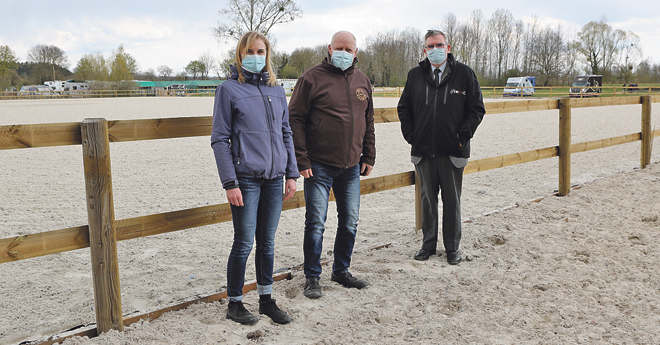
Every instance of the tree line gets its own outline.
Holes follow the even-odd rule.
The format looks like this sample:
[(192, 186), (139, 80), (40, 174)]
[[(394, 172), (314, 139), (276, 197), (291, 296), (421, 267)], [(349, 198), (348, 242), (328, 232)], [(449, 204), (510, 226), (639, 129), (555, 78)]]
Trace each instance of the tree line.
[[(446, 34), (455, 58), (473, 67), (483, 86), (503, 86), (509, 76), (537, 76), (537, 85), (553, 86), (570, 84), (576, 74), (601, 74), (606, 83), (660, 83), (660, 65), (652, 63), (649, 59), (642, 60), (642, 50), (636, 33), (613, 28), (604, 18), (586, 23), (574, 38), (559, 26), (542, 26), (535, 17), (529, 24), (516, 20), (509, 10), (499, 9), (486, 19), (481, 10), (475, 10), (467, 20), (459, 21), (453, 13), (446, 14), (439, 27)], [(85, 54), (70, 72), (67, 54), (57, 46), (39, 44), (28, 51), (27, 61), (21, 62), (9, 46), (0, 46), (0, 90), (31, 84), (42, 84), (46, 81), (72, 79), (94, 81), (93, 88), (124, 89), (133, 87), (131, 80), (175, 80), (221, 78), (227, 77), (229, 63), (233, 62), (234, 50), (227, 52), (223, 58), (216, 58), (208, 51), (189, 63), (183, 72), (175, 74), (170, 67), (163, 65), (154, 70), (139, 71), (137, 62), (121, 45), (108, 56), (98, 53)], [(401, 30), (391, 30), (358, 39), (358, 67), (378, 86), (403, 86), (409, 70), (423, 59), (423, 33), (414, 27)], [(300, 47), (290, 52), (274, 51), (273, 63), (279, 78), (296, 79), (307, 69), (319, 63), (327, 54), (327, 43), (309, 47)], [(273, 15), (264, 18), (270, 20), (265, 27), (269, 29), (275, 24), (284, 22), (281, 9), (296, 4), (289, 0), (280, 0), (283, 4), (273, 7)], [(218, 37), (235, 39), (241, 30), (235, 25), (220, 25), (213, 33)], [(288, 21), (302, 14), (297, 7), (290, 7)], [(271, 6), (267, 0), (249, 0), (264, 2), (264, 6)], [(265, 11), (250, 11), (250, 16)]]

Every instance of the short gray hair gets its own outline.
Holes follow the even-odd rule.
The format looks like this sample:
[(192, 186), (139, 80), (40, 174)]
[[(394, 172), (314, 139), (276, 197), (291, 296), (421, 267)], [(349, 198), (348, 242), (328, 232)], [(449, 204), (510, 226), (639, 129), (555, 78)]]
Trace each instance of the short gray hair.
[(429, 39), (427, 38), (432, 37), (438, 35), (442, 35), (447, 43), (448, 43), (447, 37), (445, 33), (439, 30), (435, 30), (431, 29), (426, 32), (424, 40)]

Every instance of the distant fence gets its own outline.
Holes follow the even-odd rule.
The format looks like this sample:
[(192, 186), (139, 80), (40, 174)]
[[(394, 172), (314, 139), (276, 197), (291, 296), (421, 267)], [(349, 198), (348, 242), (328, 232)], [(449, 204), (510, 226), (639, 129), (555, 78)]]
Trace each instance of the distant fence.
[[(212, 116), (195, 117), (109, 121), (102, 119), (86, 119), (80, 123), (37, 124), (0, 126), (0, 150), (75, 145), (82, 145), (88, 217), (89, 225), (0, 239), (0, 264), (90, 247), (97, 328), (93, 331), (98, 334), (112, 329), (123, 330), (123, 326), (144, 319), (153, 319), (166, 310), (159, 311), (124, 319), (122, 313), (118, 270), (117, 241), (127, 240), (223, 222), (231, 220), (230, 207), (227, 203), (119, 220), (115, 220), (110, 159), (110, 141), (117, 142), (203, 136), (211, 134)], [(570, 156), (574, 153), (583, 152), (641, 140), (640, 164), (643, 169), (650, 163), (652, 139), (660, 134), (660, 130), (651, 131), (651, 104), (660, 102), (660, 96), (639, 96), (581, 99), (554, 99), (493, 102), (486, 102), (487, 115), (544, 110), (559, 110), (559, 145), (471, 161), (464, 170), (464, 175), (559, 156), (559, 196), (570, 193)], [(642, 104), (641, 131), (616, 137), (571, 144), (571, 108), (623, 105)], [(421, 227), (419, 187), (414, 170), (397, 174), (361, 180), (361, 192), (364, 195), (416, 184), (416, 229)], [(398, 122), (396, 108), (375, 109), (375, 123)], [(305, 206), (303, 191), (299, 191), (283, 205), (284, 211)], [(63, 338), (48, 343), (61, 342)]]
[[(537, 86), (532, 88), (535, 90), (533, 94), (521, 93), (515, 96), (504, 96), (504, 87), (495, 87), (481, 86), (482, 95), (487, 98), (523, 98), (527, 99), (550, 98), (560, 98), (569, 96), (569, 86), (547, 87)], [(571, 95), (576, 98), (605, 97), (622, 97), (634, 95), (653, 94), (660, 93), (660, 86), (644, 87), (633, 89), (630, 87), (600, 86), (601, 93), (579, 93)], [(404, 87), (375, 87), (372, 94), (379, 97), (400, 97)]]
[(45, 99), (85, 98), (106, 98), (129, 97), (213, 97), (215, 94), (215, 88), (203, 88), (199, 89), (159, 89), (147, 90), (143, 89), (133, 90), (94, 90), (60, 91), (0, 91), (0, 100)]
[[(105, 98), (128, 97), (214, 97), (216, 88), (205, 88), (203, 89), (165, 89), (143, 90), (98, 90), (76, 91), (46, 91), (42, 92), (36, 91), (16, 92), (0, 91), (0, 100), (27, 99), (49, 99), (72, 98)], [(520, 94), (516, 96), (504, 96), (504, 87), (491, 87), (481, 86), (483, 96), (487, 98), (519, 98), (523, 99), (560, 98), (569, 96), (569, 86), (551, 87), (534, 87), (535, 91), (533, 95), (525, 94)], [(573, 94), (573, 97), (580, 98), (603, 97), (625, 97), (633, 95), (655, 94), (660, 93), (660, 86), (645, 87), (637, 88), (633, 91), (628, 87), (601, 86), (601, 93), (591, 93)], [(374, 87), (372, 96), (379, 97), (400, 97), (403, 87)], [(290, 95), (293, 89), (285, 88), (286, 95)]]

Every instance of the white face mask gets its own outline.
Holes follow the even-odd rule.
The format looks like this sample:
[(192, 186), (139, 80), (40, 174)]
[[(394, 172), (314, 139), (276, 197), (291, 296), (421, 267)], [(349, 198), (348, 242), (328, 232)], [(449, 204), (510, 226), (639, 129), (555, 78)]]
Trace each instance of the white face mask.
[(439, 65), (443, 63), (446, 58), (446, 55), (445, 48), (440, 48), (440, 49), (436, 47), (431, 50), (432, 51), (427, 51), (427, 57), (432, 64)]
[(334, 65), (342, 70), (345, 70), (351, 66), (353, 62), (354, 57), (353, 54), (349, 53), (345, 51), (337, 51), (333, 50), (331, 58), (331, 61)]

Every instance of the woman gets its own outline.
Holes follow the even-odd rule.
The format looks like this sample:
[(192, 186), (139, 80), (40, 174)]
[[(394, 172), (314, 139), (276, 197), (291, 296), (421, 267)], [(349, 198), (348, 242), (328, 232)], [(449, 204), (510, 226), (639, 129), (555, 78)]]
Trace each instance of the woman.
[[(267, 315), (276, 323), (285, 324), (290, 322), (291, 318), (279, 308), (271, 297), (274, 253), (274, 240), (283, 202), (293, 196), (296, 190), (296, 180), (299, 176), (296, 162), (285, 94), (283, 88), (277, 84), (271, 61), (271, 47), (267, 38), (258, 32), (252, 31), (243, 35), (237, 45), (235, 63), (230, 66), (231, 78), (219, 86), (216, 91), (211, 140), (221, 181), (231, 207), (234, 230), (234, 240), (227, 267), (227, 290), (229, 302), (227, 318), (242, 324), (254, 324), (259, 320), (244, 307), (242, 294), (247, 260), (256, 237), (255, 265), (259, 298), (259, 313)], [(285, 189), (283, 198), (283, 184)]]

